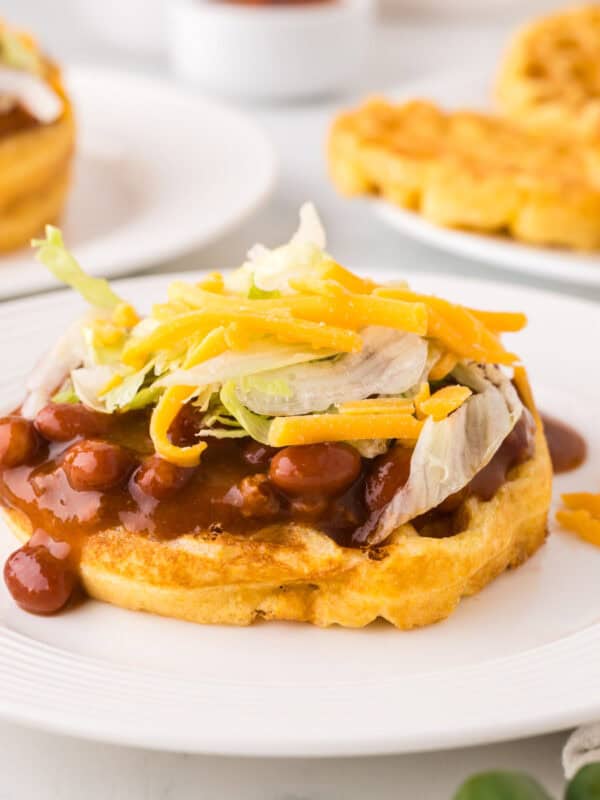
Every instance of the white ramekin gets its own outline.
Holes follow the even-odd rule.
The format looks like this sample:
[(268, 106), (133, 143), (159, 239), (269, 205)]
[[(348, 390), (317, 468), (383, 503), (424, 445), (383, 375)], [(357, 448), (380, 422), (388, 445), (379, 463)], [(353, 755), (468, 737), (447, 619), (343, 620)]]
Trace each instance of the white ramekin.
[(180, 77), (198, 84), (207, 90), (234, 96), (268, 100), (280, 100), (321, 95), (352, 87), (363, 69), (371, 32), (374, 0), (337, 0), (311, 5), (270, 5), (248, 6), (216, 0), (171, 0), (168, 13), (169, 52), (174, 70)]

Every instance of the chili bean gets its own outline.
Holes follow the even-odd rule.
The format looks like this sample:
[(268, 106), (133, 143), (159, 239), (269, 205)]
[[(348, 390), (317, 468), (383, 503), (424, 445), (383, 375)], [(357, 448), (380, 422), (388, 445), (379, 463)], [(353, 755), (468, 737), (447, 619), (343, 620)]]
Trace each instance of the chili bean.
[(391, 501), (395, 493), (407, 482), (410, 472), (410, 464), (413, 451), (396, 444), (390, 451), (375, 458), (365, 484), (365, 501), (368, 508), (372, 511), (381, 509)]
[(252, 440), (243, 446), (242, 456), (246, 462), (252, 466), (261, 467), (261, 468), (268, 467), (272, 459), (278, 451), (277, 449)]
[(8, 589), (17, 604), (26, 611), (36, 614), (52, 614), (63, 608), (70, 598), (76, 583), (76, 576), (66, 560), (54, 557), (46, 547), (26, 545), (10, 555), (4, 567), (4, 579)]
[(73, 404), (66, 403), (58, 404), (51, 403), (40, 410), (35, 420), (35, 427), (44, 438), (50, 441), (65, 442), (78, 436), (91, 437), (98, 436), (106, 432), (110, 424), (110, 415), (100, 413), (88, 408), (81, 403)]
[(32, 423), (23, 417), (15, 415), (0, 419), (0, 467), (12, 468), (24, 464), (34, 457), (38, 449), (39, 443), (39, 438)]
[(191, 478), (196, 469), (182, 467), (168, 462), (157, 455), (153, 455), (145, 460), (135, 472), (133, 479), (139, 488), (146, 494), (158, 500), (164, 500), (178, 492)]
[(266, 474), (257, 474), (245, 477), (238, 485), (240, 496), (239, 512), (246, 518), (265, 519), (276, 516), (280, 509), (280, 502)]
[(361, 468), (361, 457), (356, 449), (344, 443), (323, 443), (308, 445), (287, 447), (279, 451), (271, 461), (269, 476), (277, 487), (291, 494), (307, 494), (316, 493), (326, 496), (337, 494), (351, 485), (359, 476)]
[(85, 439), (73, 445), (68, 449), (63, 462), (63, 467), (72, 488), (78, 491), (105, 491), (120, 485), (129, 477), (135, 465), (134, 457), (128, 450), (116, 444), (92, 439)]

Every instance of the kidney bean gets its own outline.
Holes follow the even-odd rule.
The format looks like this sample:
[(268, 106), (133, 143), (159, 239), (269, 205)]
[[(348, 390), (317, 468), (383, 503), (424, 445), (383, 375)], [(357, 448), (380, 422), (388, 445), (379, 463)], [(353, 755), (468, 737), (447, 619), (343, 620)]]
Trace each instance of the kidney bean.
[(135, 465), (134, 457), (128, 450), (116, 444), (92, 439), (85, 439), (69, 447), (63, 462), (63, 467), (72, 488), (78, 491), (105, 491), (120, 485), (129, 477)]
[(26, 463), (34, 457), (40, 444), (39, 438), (32, 423), (28, 420), (17, 415), (0, 418), (0, 467), (12, 468)]
[(272, 459), (278, 451), (277, 449), (261, 443), (251, 440), (242, 448), (242, 456), (246, 462), (252, 466), (261, 467), (261, 468), (268, 467)]
[(386, 453), (379, 456), (374, 460), (370, 471), (365, 483), (365, 501), (368, 508), (372, 511), (380, 510), (391, 501), (395, 493), (407, 482), (410, 472), (410, 465), (412, 454), (412, 450), (396, 445)]
[(146, 494), (158, 500), (164, 500), (172, 496), (185, 486), (195, 472), (195, 468), (186, 468), (168, 462), (157, 455), (153, 455), (146, 459), (135, 472), (133, 479), (139, 488)]
[(280, 511), (280, 502), (266, 474), (256, 474), (244, 478), (238, 485), (240, 496), (239, 510), (244, 518), (265, 519), (273, 517)]
[(4, 579), (8, 589), (17, 604), (26, 611), (36, 614), (52, 614), (63, 608), (70, 598), (76, 583), (76, 576), (65, 559), (59, 559), (52, 555), (46, 547), (25, 545), (10, 555), (5, 564), (4, 571)]
[(65, 442), (78, 436), (91, 437), (98, 436), (106, 432), (110, 424), (110, 415), (99, 413), (79, 403), (75, 404), (64, 403), (60, 404), (51, 403), (40, 410), (35, 419), (35, 427), (44, 438), (50, 441)]
[(356, 449), (344, 443), (323, 443), (307, 445), (287, 447), (279, 451), (272, 459), (269, 472), (270, 479), (279, 488), (291, 494), (318, 494), (329, 496), (339, 493), (351, 485), (359, 476), (361, 468), (361, 457)]

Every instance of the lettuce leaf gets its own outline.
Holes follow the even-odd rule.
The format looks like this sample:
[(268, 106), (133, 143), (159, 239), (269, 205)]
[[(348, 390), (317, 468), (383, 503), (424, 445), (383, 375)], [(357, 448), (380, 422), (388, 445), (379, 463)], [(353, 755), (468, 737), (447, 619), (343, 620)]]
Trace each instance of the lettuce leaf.
[(36, 257), (57, 279), (70, 286), (75, 290), (91, 305), (97, 308), (111, 310), (123, 301), (111, 288), (108, 282), (104, 279), (90, 277), (83, 270), (64, 244), (61, 230), (51, 225), (46, 225), (46, 239), (34, 240), (31, 244), (38, 249)]
[[(160, 379), (160, 386), (185, 386), (198, 387), (213, 383), (222, 384), (230, 380), (260, 373), (280, 367), (318, 359), (321, 355), (311, 350), (299, 350), (297, 346), (272, 343), (263, 343), (242, 351), (227, 351), (192, 368), (175, 370)], [(331, 356), (333, 351), (322, 351), (322, 356)]]
[(223, 385), (220, 394), (220, 401), (227, 410), (237, 421), (243, 430), (253, 439), (263, 444), (269, 444), (269, 434), (271, 421), (265, 417), (255, 414), (250, 411), (238, 400), (235, 389), (235, 385), (231, 380)]
[(355, 538), (358, 543), (378, 544), (385, 540), (397, 527), (437, 506), (448, 497), (464, 488), (492, 458), (521, 416), (523, 407), (511, 382), (498, 368), (491, 365), (473, 365), (459, 365), (454, 372), (456, 379), (476, 391), (460, 408), (442, 421), (435, 422), (429, 417), (423, 427), (412, 456), (409, 480), (397, 492), (380, 517), (376, 530), (372, 533), (365, 528), (359, 531)]
[(257, 414), (272, 416), (285, 416), (324, 411), (337, 403), (363, 399), (373, 395), (400, 395), (418, 384), (424, 372), (427, 360), (427, 344), (421, 337), (384, 327), (371, 326), (362, 330), (363, 346), (361, 352), (342, 355), (332, 360), (318, 360), (263, 372), (258, 383), (255, 377), (238, 380), (236, 386), (237, 396), (244, 405)]

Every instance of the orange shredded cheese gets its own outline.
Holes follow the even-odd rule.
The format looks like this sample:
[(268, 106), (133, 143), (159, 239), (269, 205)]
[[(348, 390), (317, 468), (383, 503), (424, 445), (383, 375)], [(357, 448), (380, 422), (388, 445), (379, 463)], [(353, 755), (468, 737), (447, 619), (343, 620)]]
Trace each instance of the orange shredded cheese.
[[(370, 325), (381, 325), (421, 335), (426, 335), (428, 322), (427, 308), (423, 303), (349, 292), (335, 282), (322, 282), (312, 286), (325, 290), (330, 289), (331, 294), (299, 294), (279, 298), (250, 300), (229, 296), (213, 295), (181, 282), (176, 282), (169, 287), (169, 297), (172, 302), (181, 300), (202, 310), (243, 315), (247, 314), (264, 315), (270, 314), (289, 315), (296, 319), (339, 327), (355, 331)], [(311, 285), (308, 281), (298, 281), (297, 285), (307, 287)]]
[(495, 333), (489, 330), (480, 319), (468, 309), (451, 303), (436, 297), (418, 294), (406, 289), (384, 287), (376, 289), (374, 293), (379, 296), (396, 298), (411, 302), (422, 302), (429, 308), (429, 322), (427, 335), (439, 341), (448, 349), (462, 357), (482, 361), (510, 365), (518, 360), (517, 355), (507, 352), (502, 346)]
[(460, 359), (453, 353), (447, 351), (442, 354), (432, 367), (429, 374), (429, 380), (435, 381), (442, 380), (452, 371)]
[[(196, 393), (188, 387), (169, 387), (159, 400), (152, 414), (150, 424), (150, 435), (157, 454), (169, 462), (185, 467), (189, 467), (197, 465), (203, 452), (206, 448), (206, 443), (200, 442), (194, 446), (180, 447), (173, 444), (169, 437), (169, 431), (172, 424), (183, 407)], [(190, 368), (218, 355), (226, 350), (227, 346), (224, 327), (220, 326), (211, 331), (193, 348), (189, 352), (184, 363), (184, 368)]]
[(414, 414), (415, 407), (413, 401), (406, 398), (384, 397), (341, 403), (337, 406), (338, 412), (344, 414), (358, 414), (393, 413)]
[(140, 322), (140, 318), (132, 305), (128, 303), (122, 302), (117, 305), (112, 314), (112, 320), (115, 325), (125, 328), (132, 328)]
[(519, 365), (514, 367), (513, 381), (521, 400), (527, 409), (537, 418), (538, 415), (533, 394), (526, 369), (521, 365)]
[(272, 421), (269, 436), (270, 446), (278, 447), (316, 443), (327, 441), (337, 441), (379, 438), (392, 438), (416, 442), (423, 423), (406, 413), (372, 414), (334, 414), (327, 413), (302, 416), (278, 417)]
[(434, 421), (440, 421), (459, 408), (468, 398), (472, 393), (468, 387), (455, 385), (444, 387), (436, 392), (428, 398), (419, 401), (415, 401), (416, 408), (420, 416), (432, 417)]
[(321, 280), (328, 281), (334, 281), (352, 293), (363, 294), (369, 294), (378, 286), (375, 282), (369, 279), (361, 278), (348, 270), (330, 258), (316, 269), (316, 274)]
[(157, 454), (162, 458), (174, 464), (184, 467), (196, 466), (199, 462), (202, 453), (207, 447), (206, 442), (200, 442), (193, 446), (179, 447), (173, 444), (169, 438), (169, 429), (182, 408), (194, 395), (194, 391), (190, 392), (190, 387), (170, 387), (164, 393), (158, 402), (152, 414), (150, 422), (150, 435)]
[(212, 293), (223, 294), (225, 290), (223, 276), (217, 272), (211, 272), (201, 281), (197, 282), (196, 287), (202, 290)]
[(362, 339), (356, 332), (339, 327), (303, 320), (294, 319), (288, 315), (262, 314), (249, 311), (228, 311), (201, 310), (186, 313), (164, 322), (154, 331), (143, 339), (130, 342), (125, 348), (122, 356), (124, 363), (134, 366), (141, 366), (150, 355), (177, 345), (191, 335), (201, 335), (224, 323), (234, 323), (247, 334), (271, 334), (281, 341), (307, 343), (317, 349), (328, 349), (338, 352), (358, 352), (362, 346)]
[(563, 494), (562, 499), (566, 508), (559, 510), (556, 514), (557, 520), (564, 528), (596, 546), (600, 546), (600, 494), (584, 493)]

